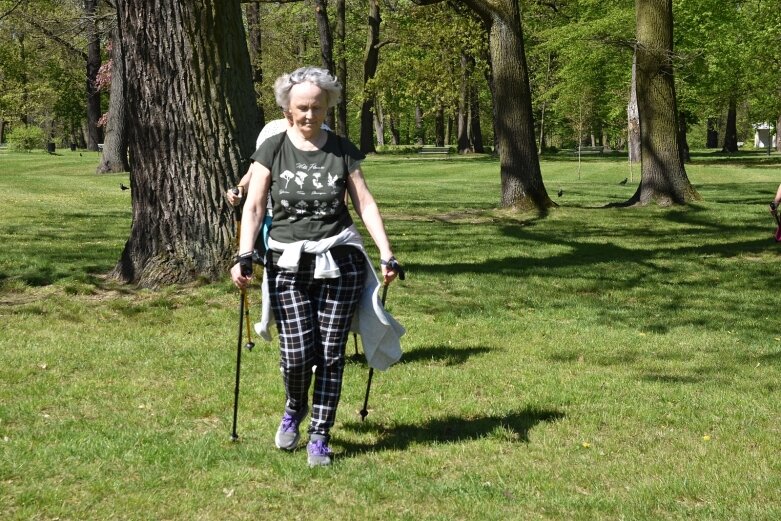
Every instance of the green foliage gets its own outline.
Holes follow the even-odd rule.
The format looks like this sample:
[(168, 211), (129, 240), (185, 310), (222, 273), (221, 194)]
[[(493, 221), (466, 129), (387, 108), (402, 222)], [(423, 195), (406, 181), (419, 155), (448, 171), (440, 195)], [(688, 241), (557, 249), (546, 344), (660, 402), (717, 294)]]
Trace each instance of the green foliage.
[(526, 35), (530, 42), (527, 48), (532, 71), (532, 86), (537, 111), (542, 102), (546, 103), (546, 117), (548, 128), (548, 141), (563, 146), (593, 134), (600, 139), (604, 133), (615, 138), (625, 135), (627, 105), (630, 89), (634, 16), (633, 3), (620, 0), (603, 2), (581, 1), (562, 4), (561, 10), (553, 11), (547, 3), (530, 3), (525, 4)]
[(12, 149), (19, 151), (31, 151), (37, 149), (43, 148), (45, 144), (45, 136), (43, 130), (39, 127), (31, 125), (17, 125), (7, 135), (7, 139)]

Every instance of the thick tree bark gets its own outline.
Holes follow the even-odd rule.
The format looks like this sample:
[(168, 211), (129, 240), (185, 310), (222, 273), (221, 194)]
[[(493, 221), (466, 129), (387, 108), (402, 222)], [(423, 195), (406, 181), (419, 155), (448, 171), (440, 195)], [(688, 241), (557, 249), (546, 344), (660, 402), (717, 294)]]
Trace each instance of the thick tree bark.
[(701, 198), (689, 181), (681, 160), (672, 62), (673, 36), (672, 0), (636, 0), (637, 41), (636, 54), (636, 80), (641, 139), (641, 182), (634, 196), (626, 203), (643, 205), (654, 202), (660, 205), (683, 204)]
[(224, 197), (225, 188), (235, 183), (246, 170), (258, 131), (255, 125), (258, 119), (252, 86), (252, 74), (238, 0), (126, 0), (117, 3), (118, 16), (126, 76), (126, 96), (130, 117), (129, 134), (133, 220), (130, 235), (114, 274), (122, 280), (146, 286), (186, 282), (202, 278), (213, 280), (225, 275), (234, 251), (233, 214)]
[(336, 72), (337, 78), (342, 86), (342, 98), (336, 108), (336, 132), (346, 138), (349, 138), (348, 114), (347, 107), (347, 93), (348, 79), (347, 64), (345, 42), (346, 35), (345, 4), (345, 0), (337, 0), (336, 8), (337, 18), (335, 27), (337, 51), (336, 68)]
[(738, 152), (737, 125), (737, 100), (735, 97), (731, 97), (729, 101), (726, 124), (723, 148), (722, 147), (722, 152), (729, 153), (734, 153)]
[(375, 148), (373, 134), (373, 108), (375, 101), (375, 97), (372, 91), (368, 88), (368, 83), (375, 77), (379, 59), (379, 35), (381, 19), (378, 0), (369, 0), (368, 30), (367, 41), (364, 56), (364, 75), (363, 79), (364, 91), (360, 122), (361, 126), (360, 137), (360, 150), (365, 153), (375, 153)]
[(105, 140), (99, 164), (96, 170), (97, 174), (108, 173), (124, 172), (130, 170), (127, 153), (128, 144), (127, 137), (127, 125), (128, 121), (124, 93), (125, 74), (118, 32), (116, 28), (112, 32), (112, 52), (111, 79), (108, 118), (105, 133)]
[(97, 76), (101, 63), (100, 42), (96, 17), (98, 0), (84, 0), (84, 8), (87, 39), (86, 87), (87, 99), (87, 120), (88, 132), (87, 149), (93, 151), (99, 151), (98, 144), (102, 142), (102, 133), (98, 123), (101, 116), (101, 94), (96, 85)]

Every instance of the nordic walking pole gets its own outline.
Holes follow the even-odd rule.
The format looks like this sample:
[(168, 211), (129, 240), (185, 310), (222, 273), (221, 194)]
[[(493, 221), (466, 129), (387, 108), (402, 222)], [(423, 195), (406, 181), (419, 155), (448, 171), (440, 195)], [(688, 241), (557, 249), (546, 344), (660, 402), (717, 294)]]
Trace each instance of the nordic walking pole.
[[(249, 325), (249, 309), (246, 289), (240, 290), (239, 317), (237, 351), (237, 357), (235, 378), (234, 399), (233, 420), (231, 436), (232, 441), (238, 441), (239, 437), (237, 433), (238, 398), (239, 398), (241, 362), (243, 334), (244, 325), (246, 321), (248, 340), (246, 347), (249, 351), (254, 347), (254, 343), (251, 341)], [(235, 213), (237, 244), (239, 243), (241, 230), (241, 207), (237, 205)], [(234, 194), (238, 195), (238, 188), (233, 188)]]
[[(374, 368), (370, 366), (367, 385), (363, 407), (360, 411), (361, 421), (364, 421), (366, 416), (368, 415), (368, 402), (373, 375)], [(397, 273), (400, 280), (405, 280), (405, 273), (402, 267), (394, 258), (388, 264), (389, 268)], [(387, 292), (389, 283), (385, 282), (383, 285), (383, 290), (381, 300), (382, 306), (385, 307)]]
[(232, 441), (238, 441), (239, 437), (237, 433), (237, 423), (238, 403), (240, 383), (241, 358), (242, 352), (242, 339), (244, 315), (244, 306), (246, 295), (244, 290), (242, 289), (239, 307), (239, 324), (238, 331), (237, 354), (236, 370), (235, 377), (234, 402), (233, 415), (233, 420), (231, 436)]
[[(373, 378), (374, 367), (370, 367), (368, 376), (367, 385), (363, 407), (360, 411), (361, 421), (364, 421), (366, 416), (368, 415), (368, 403), (372, 380)], [(384, 309), (388, 287), (388, 283), (384, 283), (383, 288), (381, 301)]]

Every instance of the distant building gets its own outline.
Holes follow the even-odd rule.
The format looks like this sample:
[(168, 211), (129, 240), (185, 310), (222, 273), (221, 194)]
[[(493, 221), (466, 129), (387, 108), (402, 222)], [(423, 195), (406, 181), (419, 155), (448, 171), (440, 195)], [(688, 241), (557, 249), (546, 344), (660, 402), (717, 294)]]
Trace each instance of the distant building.
[(754, 143), (754, 148), (775, 148), (777, 141), (777, 134), (770, 135), (771, 127), (768, 123), (754, 124), (753, 126), (755, 130)]

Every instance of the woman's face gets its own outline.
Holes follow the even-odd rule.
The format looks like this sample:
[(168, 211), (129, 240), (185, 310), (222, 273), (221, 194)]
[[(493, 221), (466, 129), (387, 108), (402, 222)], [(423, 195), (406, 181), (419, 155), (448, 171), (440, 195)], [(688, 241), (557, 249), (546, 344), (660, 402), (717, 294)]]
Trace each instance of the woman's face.
[(311, 137), (318, 134), (325, 119), (327, 114), (327, 93), (315, 84), (308, 82), (303, 82), (293, 86), (290, 91), (290, 106), (286, 116), (291, 124), (299, 130), (306, 137)]

